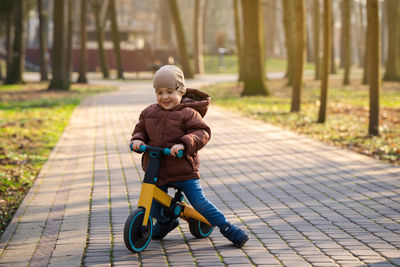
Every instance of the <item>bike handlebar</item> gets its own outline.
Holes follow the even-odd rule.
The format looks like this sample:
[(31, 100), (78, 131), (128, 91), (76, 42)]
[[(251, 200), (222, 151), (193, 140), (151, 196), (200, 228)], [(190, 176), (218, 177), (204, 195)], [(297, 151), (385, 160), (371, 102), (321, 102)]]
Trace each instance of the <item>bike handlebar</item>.
[[(162, 153), (165, 155), (167, 155), (172, 156), (171, 151), (171, 149), (167, 148), (153, 147), (145, 145), (141, 145), (138, 151), (141, 152), (157, 152)], [(179, 150), (178, 153), (177, 157), (180, 158), (184, 157), (183, 156), (183, 150)], [(130, 148), (132, 151), (136, 151), (132, 148), (132, 144), (131, 143)]]

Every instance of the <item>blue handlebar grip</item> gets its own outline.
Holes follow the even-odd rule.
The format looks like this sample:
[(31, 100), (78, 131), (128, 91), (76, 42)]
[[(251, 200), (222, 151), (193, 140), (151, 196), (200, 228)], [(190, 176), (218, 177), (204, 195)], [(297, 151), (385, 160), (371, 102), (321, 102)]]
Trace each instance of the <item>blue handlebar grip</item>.
[(147, 151), (146, 150), (146, 146), (145, 145), (141, 145), (138, 151), (143, 152)]
[[(167, 155), (171, 155), (171, 149), (165, 148), (164, 150), (164, 154)], [(184, 157), (183, 156), (183, 150), (179, 150), (178, 153), (177, 157), (180, 158)]]

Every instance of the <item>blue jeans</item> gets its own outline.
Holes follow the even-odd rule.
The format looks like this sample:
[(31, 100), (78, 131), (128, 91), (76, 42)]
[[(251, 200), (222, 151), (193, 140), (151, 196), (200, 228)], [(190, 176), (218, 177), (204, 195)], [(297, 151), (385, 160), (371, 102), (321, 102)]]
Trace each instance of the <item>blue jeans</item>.
[[(182, 181), (170, 183), (174, 187), (182, 189), (186, 197), (195, 210), (199, 212), (202, 216), (206, 218), (211, 225), (220, 227), (226, 223), (226, 219), (224, 215), (205, 197), (201, 186), (198, 179), (194, 179), (190, 180)], [(169, 219), (160, 213), (163, 206), (156, 201), (153, 201), (150, 215), (156, 219), (160, 222), (165, 222)], [(159, 188), (165, 192), (167, 192), (168, 187), (167, 185), (159, 186)]]

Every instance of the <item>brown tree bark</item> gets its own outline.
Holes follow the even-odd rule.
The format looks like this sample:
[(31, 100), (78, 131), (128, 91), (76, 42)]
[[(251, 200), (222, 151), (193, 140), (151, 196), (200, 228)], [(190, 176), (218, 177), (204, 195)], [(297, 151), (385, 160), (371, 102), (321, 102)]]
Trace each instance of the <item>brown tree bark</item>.
[(348, 85), (350, 83), (350, 79), (351, 57), (351, 20), (352, 0), (343, 0), (342, 3), (342, 11), (343, 20), (342, 18), (343, 23), (342, 28), (343, 26), (343, 48), (342, 52), (343, 56), (342, 58), (344, 70), (344, 74), (343, 83), (344, 85)]
[(109, 77), (109, 70), (107, 60), (105, 53), (104, 44), (104, 34), (103, 25), (101, 19), (101, 5), (106, 3), (98, 0), (91, 0), (90, 2), (93, 10), (95, 19), (96, 37), (97, 42), (98, 46), (98, 53), (100, 61), (100, 67), (102, 71), (103, 75), (103, 78), (108, 79)]
[(193, 14), (194, 21), (193, 36), (194, 34), (193, 47), (194, 70), (194, 73), (199, 74), (203, 74), (204, 72), (203, 48), (203, 28), (202, 30), (203, 22), (203, 1), (201, 0), (195, 0), (194, 7), (194, 16)]
[(330, 64), (331, 64), (330, 68), (330, 72), (331, 74), (335, 74), (337, 73), (337, 69), (335, 59), (335, 42), (334, 33), (335, 27), (334, 29), (335, 16), (333, 7), (331, 7), (331, 13), (332, 11), (331, 18), (331, 39), (331, 56)]
[(13, 53), (14, 33), (14, 16), (13, 11), (10, 11), (6, 16), (6, 45), (7, 53), (6, 72), (6, 78), (10, 75), (13, 57)]
[(40, 57), (39, 55), (40, 63), (40, 71), (41, 81), (47, 81), (48, 79), (48, 60), (47, 55), (48, 51), (47, 44), (47, 38), (46, 25), (48, 22), (48, 11), (44, 8), (43, 4), (43, 0), (38, 0), (38, 4), (39, 26), (39, 40), (40, 46), (39, 44), (40, 51), (39, 49)]
[(87, 40), (86, 23), (86, 19), (87, 1), (85, 0), (81, 0), (80, 11), (81, 11), (80, 16), (80, 50), (79, 71), (79, 76), (77, 82), (80, 83), (86, 83), (88, 82), (86, 74), (87, 72), (87, 55), (86, 44)]
[(294, 70), (293, 72), (294, 60), (294, 46), (295, 42), (294, 35), (294, 26), (293, 19), (294, 15), (293, 4), (292, 0), (283, 0), (282, 5), (283, 3), (283, 23), (285, 31), (285, 43), (287, 54), (287, 67), (285, 77), (289, 78), (288, 79), (288, 84), (289, 86), (293, 84), (293, 78)]
[(300, 111), (301, 101), (301, 95), (303, 79), (303, 73), (304, 65), (306, 50), (306, 33), (305, 10), (305, 4), (304, 0), (296, 0), (295, 5), (296, 14), (295, 17), (295, 54), (294, 67), (293, 86), (291, 106), (291, 112), (296, 112)]
[(319, 57), (320, 49), (320, 0), (313, 0), (313, 44), (314, 52), (315, 72), (315, 77), (314, 75), (315, 80), (319, 80), (321, 75), (320, 70), (320, 55)]
[(324, 12), (323, 19), (323, 53), (321, 73), (321, 84), (320, 103), (318, 120), (317, 123), (324, 123), (326, 120), (327, 99), (328, 93), (329, 71), (331, 57), (330, 53), (332, 52), (331, 45), (332, 44), (331, 37), (332, 26), (331, 19), (332, 13), (331, 8), (332, 10), (332, 4), (331, 0), (323, 0), (323, 8)]
[(72, 17), (75, 1), (76, 0), (68, 0), (67, 3), (67, 9), (68, 7), (67, 16), (67, 46), (66, 65), (67, 77), (69, 81), (70, 84), (71, 82), (71, 76), (73, 65), (73, 56), (72, 52), (73, 46), (73, 29), (74, 25), (73, 20), (73, 15)]
[(189, 57), (186, 44), (185, 37), (178, 7), (176, 1), (177, 0), (169, 0), (169, 4), (175, 28), (179, 50), (180, 58), (180, 62), (182, 65), (182, 69), (185, 76), (185, 78), (193, 78), (193, 74), (189, 63)]
[(54, 0), (54, 13), (53, 17), (54, 21), (53, 37), (52, 60), (52, 79), (48, 89), (53, 90), (69, 90), (70, 86), (69, 79), (67, 76), (68, 73), (67, 68), (67, 58), (66, 60), (67, 52), (67, 5), (66, 1), (62, 0)]
[(7, 76), (5, 82), (7, 84), (12, 84), (23, 83), (23, 74), (25, 67), (25, 57), (26, 35), (26, 26), (27, 28), (26, 19), (26, 0), (15, 0), (14, 5), (14, 37), (12, 59), (9, 70), (7, 70)]
[[(364, 84), (364, 85), (369, 83), (369, 67), (370, 42), (370, 23), (367, 23), (365, 35), (365, 40), (364, 57), (363, 76), (362, 80), (362, 84)], [(367, 16), (367, 21), (368, 19), (368, 14)]]
[(369, 50), (369, 58), (368, 62), (369, 76), (369, 104), (370, 108), (369, 115), (369, 128), (368, 133), (371, 135), (379, 135), (379, 102), (380, 80), (380, 32), (379, 9), (379, 0), (367, 0), (367, 9), (368, 27), (370, 31), (369, 40), (370, 45)]
[(240, 10), (239, 0), (235, 0), (233, 1), (234, 9), (234, 17), (235, 29), (236, 45), (237, 49), (238, 67), (239, 81), (243, 81), (244, 63), (243, 53), (243, 49), (242, 30), (240, 16)]
[(398, 21), (400, 17), (400, 2), (397, 0), (386, 0), (387, 8), (386, 10), (387, 12), (388, 42), (387, 57), (386, 66), (386, 70), (383, 79), (386, 81), (400, 81), (400, 49), (398, 48), (400, 40), (400, 24)]
[(124, 73), (122, 65), (121, 56), (120, 42), (120, 38), (117, 19), (116, 12), (115, 0), (110, 0), (109, 3), (108, 10), (111, 22), (111, 28), (113, 43), (117, 67), (117, 75), (118, 79), (124, 79)]
[(264, 52), (262, 22), (262, 9), (260, 0), (242, 0), (243, 24), (243, 33), (244, 47), (243, 56), (246, 58), (244, 75), (243, 79), (244, 87), (242, 95), (268, 95), (269, 93), (265, 81), (264, 57), (263, 50)]

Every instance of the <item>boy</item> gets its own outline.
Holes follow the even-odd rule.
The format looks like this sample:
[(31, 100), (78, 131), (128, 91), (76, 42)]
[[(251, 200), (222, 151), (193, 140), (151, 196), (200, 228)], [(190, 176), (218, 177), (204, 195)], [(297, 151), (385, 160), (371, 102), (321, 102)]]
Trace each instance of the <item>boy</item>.
[[(199, 180), (199, 161), (197, 151), (204, 147), (210, 138), (211, 131), (202, 118), (206, 114), (210, 100), (209, 95), (199, 90), (186, 88), (183, 73), (178, 67), (171, 65), (165, 65), (155, 73), (153, 84), (156, 94), (157, 104), (150, 105), (141, 112), (138, 122), (133, 132), (131, 140), (132, 148), (137, 151), (141, 145), (171, 148), (172, 157), (161, 157), (157, 186), (166, 192), (169, 185), (182, 189), (185, 195), (193, 207), (213, 225), (219, 227), (222, 234), (237, 246), (242, 247), (249, 238), (246, 232), (228, 222), (225, 217), (204, 195)], [(162, 214), (160, 204), (154, 201), (151, 210), (151, 214), (157, 221), (153, 229), (152, 239), (162, 239), (171, 231), (179, 225), (179, 220), (167, 218)], [(145, 171), (149, 160), (149, 155), (145, 153), (142, 159), (142, 166)], [(181, 158), (176, 157), (179, 150), (183, 150), (185, 155)]]

